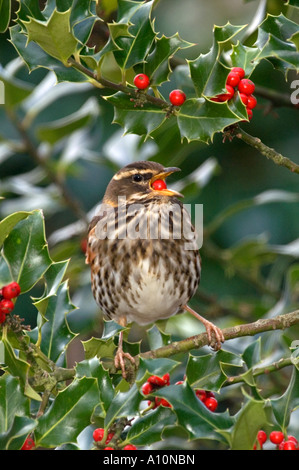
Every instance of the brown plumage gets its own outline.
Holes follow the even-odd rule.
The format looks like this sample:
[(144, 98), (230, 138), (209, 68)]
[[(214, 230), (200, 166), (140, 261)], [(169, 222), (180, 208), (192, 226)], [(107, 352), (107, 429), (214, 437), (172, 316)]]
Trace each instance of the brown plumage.
[[(167, 318), (183, 310), (187, 310), (198, 318), (206, 327), (210, 342), (218, 349), (224, 339), (221, 330), (203, 318), (187, 306), (188, 301), (194, 296), (200, 280), (201, 264), (194, 230), (188, 213), (177, 197), (182, 197), (180, 193), (166, 188), (158, 191), (151, 187), (156, 179), (164, 179), (179, 168), (166, 168), (155, 162), (140, 161), (128, 165), (117, 172), (108, 185), (99, 212), (92, 220), (89, 229), (86, 262), (91, 265), (92, 290), (96, 301), (106, 316), (123, 326), (133, 321), (141, 325), (152, 323), (160, 319)], [(125, 378), (125, 368), (124, 357), (134, 362), (133, 358), (122, 350), (122, 335), (120, 335), (118, 350), (115, 359), (115, 367), (120, 367)]]

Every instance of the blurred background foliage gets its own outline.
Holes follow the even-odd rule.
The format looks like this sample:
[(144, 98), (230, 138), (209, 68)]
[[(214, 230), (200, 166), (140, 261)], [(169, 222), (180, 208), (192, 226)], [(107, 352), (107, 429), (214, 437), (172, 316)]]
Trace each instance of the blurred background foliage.
[[(45, 215), (47, 236), (51, 255), (55, 261), (71, 258), (67, 273), (72, 301), (79, 308), (67, 316), (71, 329), (85, 339), (101, 332), (100, 313), (91, 295), (89, 267), (85, 264), (84, 244), (87, 225), (103, 195), (107, 184), (115, 171), (132, 161), (150, 159), (169, 166), (179, 166), (183, 171), (168, 182), (170, 186), (179, 188), (185, 195), (184, 203), (203, 203), (205, 231), (202, 250), (202, 279), (200, 289), (191, 304), (195, 309), (222, 327), (298, 309), (299, 291), (299, 194), (298, 175), (275, 165), (239, 139), (223, 142), (223, 135), (217, 134), (211, 146), (198, 142), (181, 142), (179, 135), (166, 127), (156, 130), (153, 138), (145, 142), (137, 135), (123, 135), (123, 130), (113, 121), (113, 107), (102, 98), (110, 90), (100, 89), (88, 83), (56, 83), (55, 73), (40, 68), (30, 73), (11, 43), (8, 32), (0, 35), (0, 79), (5, 82), (6, 104), (0, 106), (0, 197), (0, 218), (19, 210), (42, 209)], [(298, 10), (287, 7), (282, 0), (257, 1), (227, 0), (202, 1), (194, 0), (160, 0), (153, 11), (156, 30), (168, 36), (178, 32), (182, 38), (197, 45), (178, 54), (191, 59), (211, 48), (213, 24), (224, 25), (228, 20), (234, 24), (248, 24), (243, 41), (250, 46), (254, 41), (256, 24), (262, 22), (266, 12), (277, 14), (283, 12), (294, 21), (298, 20)], [(299, 114), (296, 106), (273, 107), (267, 99), (260, 97), (252, 122), (240, 124), (247, 132), (260, 138), (265, 144), (298, 163), (299, 133)], [(297, 78), (293, 71), (286, 78), (267, 61), (261, 61), (251, 78), (258, 85), (291, 96), (290, 83)], [(187, 315), (180, 315), (159, 325), (178, 339), (202, 331), (201, 325)], [(35, 327), (36, 311), (30, 299), (41, 295), (43, 287), (38, 285), (16, 305), (16, 312)], [(268, 361), (280, 358), (291, 340), (277, 342), (276, 333), (263, 335), (264, 343), (270, 352)], [(101, 1), (101, 7), (109, 21), (114, 18), (116, 1)], [(95, 26), (92, 41), (107, 41), (105, 23)], [(238, 352), (247, 339), (230, 341), (226, 348)], [(70, 361), (79, 360), (83, 356), (79, 343), (75, 343)], [(178, 77), (176, 72), (164, 86), (166, 92), (176, 86)], [(144, 336), (143, 330), (135, 326), (131, 334), (133, 341)], [(289, 378), (287, 369), (280, 372), (280, 385)], [(104, 65), (113, 76), (113, 62), (108, 58)], [(18, 3), (12, 0), (11, 26)], [(278, 380), (274, 373), (269, 389), (269, 395)], [(290, 336), (298, 339), (298, 329), (292, 329)]]

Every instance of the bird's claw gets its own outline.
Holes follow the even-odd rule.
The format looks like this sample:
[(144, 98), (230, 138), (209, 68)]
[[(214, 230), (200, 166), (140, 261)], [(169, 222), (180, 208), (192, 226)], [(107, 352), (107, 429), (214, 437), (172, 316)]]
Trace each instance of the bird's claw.
[(224, 336), (222, 330), (212, 323), (206, 320), (204, 324), (207, 333), (209, 346), (214, 350), (217, 351), (222, 348), (221, 347), (221, 343), (225, 342)]
[(124, 357), (131, 361), (132, 365), (136, 365), (135, 359), (128, 353), (124, 352), (122, 349), (118, 349), (115, 356), (114, 360), (114, 364), (116, 369), (121, 369), (123, 378), (126, 379), (127, 375), (126, 370)]

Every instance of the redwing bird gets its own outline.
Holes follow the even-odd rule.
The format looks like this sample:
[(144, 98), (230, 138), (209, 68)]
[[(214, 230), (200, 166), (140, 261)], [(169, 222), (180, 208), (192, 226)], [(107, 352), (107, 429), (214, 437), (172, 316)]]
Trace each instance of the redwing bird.
[[(199, 284), (201, 271), (201, 261), (197, 244), (195, 230), (191, 223), (190, 216), (178, 198), (183, 196), (176, 191), (167, 188), (166, 183), (160, 190), (154, 189), (156, 180), (165, 181), (166, 177), (180, 169), (173, 167), (165, 168), (159, 163), (148, 161), (140, 161), (128, 165), (117, 172), (108, 185), (99, 212), (90, 223), (85, 261), (91, 265), (91, 278), (93, 295), (105, 316), (123, 326), (133, 321), (143, 326), (187, 310), (204, 324), (208, 335), (209, 344), (218, 350), (224, 340), (222, 331), (216, 326), (191, 309), (187, 304), (195, 293)], [(124, 357), (134, 363), (133, 357), (122, 349), (123, 336), (121, 331), (114, 365), (121, 368), (123, 376), (126, 377)]]

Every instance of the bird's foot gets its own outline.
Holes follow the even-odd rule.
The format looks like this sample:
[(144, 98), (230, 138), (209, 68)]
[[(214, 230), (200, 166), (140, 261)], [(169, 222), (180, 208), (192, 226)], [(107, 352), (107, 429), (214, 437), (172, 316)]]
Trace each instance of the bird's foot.
[(135, 359), (130, 355), (130, 354), (123, 351), (122, 347), (118, 347), (114, 360), (114, 364), (116, 369), (121, 369), (122, 373), (122, 377), (125, 379), (127, 378), (127, 374), (126, 370), (125, 359), (123, 358), (127, 358), (135, 367), (136, 365)]
[(189, 306), (185, 305), (184, 308), (199, 320), (205, 326), (208, 338), (208, 343), (210, 347), (216, 351), (220, 349), (221, 349), (221, 345), (225, 340), (222, 330), (211, 322), (207, 320), (192, 309)]
[(201, 320), (204, 325), (205, 326), (208, 338), (209, 346), (216, 351), (217, 351), (222, 348), (221, 347), (221, 343), (225, 342), (224, 336), (222, 330), (211, 322), (205, 319), (203, 319), (204, 321)]

